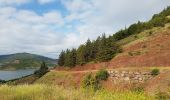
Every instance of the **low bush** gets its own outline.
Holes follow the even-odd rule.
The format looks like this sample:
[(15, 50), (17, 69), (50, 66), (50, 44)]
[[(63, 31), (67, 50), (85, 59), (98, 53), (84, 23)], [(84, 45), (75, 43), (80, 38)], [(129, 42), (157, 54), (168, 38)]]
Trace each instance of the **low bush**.
[(132, 89), (133, 92), (140, 93), (144, 92), (144, 88), (140, 86), (138, 87), (136, 87)]
[(136, 39), (139, 37), (136, 35), (133, 37)]
[(40, 77), (47, 73), (48, 71), (48, 67), (45, 62), (42, 62), (40, 69), (34, 72), (34, 74), (38, 76), (39, 77)]
[(94, 78), (92, 74), (91, 73), (87, 75), (86, 75), (83, 80), (82, 82), (82, 86), (83, 88), (87, 88), (90, 89), (88, 88), (95, 90), (95, 91), (100, 89), (101, 87), (100, 82)]
[(132, 52), (128, 52), (129, 55), (132, 56), (133, 56), (133, 53)]
[(158, 69), (153, 69), (151, 72), (152, 77), (153, 76), (157, 76), (156, 75), (160, 74), (160, 70)]
[(96, 73), (96, 74), (95, 78), (100, 81), (101, 80), (107, 80), (109, 76), (109, 74), (107, 70), (103, 69), (102, 69), (100, 70)]
[(149, 35), (150, 37), (153, 33), (151, 30), (149, 33)]

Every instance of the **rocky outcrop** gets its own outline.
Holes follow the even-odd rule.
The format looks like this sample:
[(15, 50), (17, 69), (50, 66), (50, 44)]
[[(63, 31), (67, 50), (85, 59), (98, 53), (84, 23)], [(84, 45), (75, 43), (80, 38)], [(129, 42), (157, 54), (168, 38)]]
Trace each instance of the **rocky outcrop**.
[(140, 82), (142, 83), (149, 79), (153, 78), (152, 77), (151, 73), (148, 71), (144, 71), (146, 72), (142, 71), (141, 72), (139, 71), (123, 71), (112, 70), (108, 71), (108, 72), (110, 76), (110, 78), (116, 85), (116, 83), (125, 82), (129, 82), (133, 83)]

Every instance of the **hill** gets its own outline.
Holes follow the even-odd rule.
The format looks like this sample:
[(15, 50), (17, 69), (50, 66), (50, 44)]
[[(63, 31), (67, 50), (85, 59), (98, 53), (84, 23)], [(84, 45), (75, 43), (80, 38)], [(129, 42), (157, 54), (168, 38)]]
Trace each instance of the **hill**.
[(96, 40), (92, 41), (88, 40), (87, 41), (86, 43), (79, 46), (78, 49), (70, 49), (72, 50), (67, 49), (66, 51), (62, 51), (59, 57), (59, 65), (61, 66), (70, 67), (72, 68), (78, 66), (77, 68), (81, 70), (84, 69), (97, 69), (103, 67), (111, 68), (118, 67), (147, 67), (152, 66), (150, 67), (159, 66), (170, 66), (170, 50), (169, 46), (170, 42), (170, 7), (168, 7), (158, 14), (155, 14), (150, 20), (146, 22), (142, 22), (138, 21), (138, 22), (131, 25), (128, 28), (122, 29), (114, 34), (108, 37), (106, 37), (104, 33), (101, 38), (100, 35)]
[(17, 54), (4, 55), (0, 55), (0, 69), (5, 70), (13, 70), (20, 69), (31, 68), (35, 68), (40, 67), (40, 66), (43, 60), (44, 61), (45, 61), (49, 67), (50, 67), (54, 66), (57, 62), (57, 60), (42, 56), (28, 53), (15, 53)]

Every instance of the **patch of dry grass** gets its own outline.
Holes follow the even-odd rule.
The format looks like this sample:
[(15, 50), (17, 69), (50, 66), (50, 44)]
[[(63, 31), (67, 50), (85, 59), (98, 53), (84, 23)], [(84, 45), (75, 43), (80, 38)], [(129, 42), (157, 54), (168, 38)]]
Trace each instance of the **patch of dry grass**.
[(90, 91), (92, 90), (76, 89), (65, 89), (62, 87), (45, 85), (39, 84), (35, 84), (37, 85), (24, 85), (12, 86), (4, 85), (0, 86), (0, 100), (154, 100), (154, 98), (150, 96), (145, 95), (143, 92), (140, 93), (128, 91), (120, 92), (109, 92), (105, 90), (100, 90), (96, 92)]

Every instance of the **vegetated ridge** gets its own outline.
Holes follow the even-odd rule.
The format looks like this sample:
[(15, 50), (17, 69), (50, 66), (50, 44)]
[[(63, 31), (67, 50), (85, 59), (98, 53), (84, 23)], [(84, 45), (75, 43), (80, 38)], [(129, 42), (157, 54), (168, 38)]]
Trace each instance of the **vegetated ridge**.
[(170, 18), (170, 7), (165, 8), (161, 13), (157, 14), (156, 14), (147, 22), (142, 22), (138, 21), (138, 22), (129, 26), (128, 28), (122, 29), (111, 36), (107, 37), (106, 37), (104, 33), (101, 37), (99, 36), (96, 40), (92, 41), (88, 39), (86, 43), (81, 45), (80, 45), (78, 49), (70, 49), (72, 50), (67, 49), (66, 51), (62, 51), (59, 57), (59, 62), (58, 62), (60, 66), (70, 67), (74, 69), (73, 67), (77, 66), (81, 66), (81, 68), (76, 68), (79, 69), (86, 69), (86, 67), (90, 69), (97, 69), (103, 67), (101, 66), (113, 68), (114, 67), (138, 67), (143, 66), (141, 67), (158, 66), (170, 66), (170, 45), (169, 47), (170, 41), (170, 24), (169, 26)]
[(25, 69), (26, 68), (36, 68), (40, 67), (40, 66), (43, 60), (44, 61), (45, 61), (50, 68), (51, 65), (51, 67), (55, 65), (57, 62), (57, 60), (42, 56), (28, 53), (15, 53), (17, 54), (4, 55), (0, 55), (0, 69), (7, 70)]

